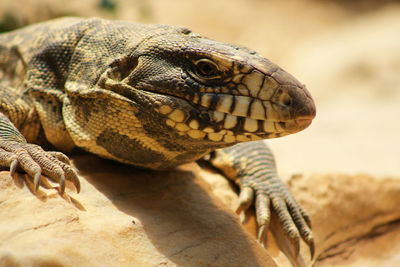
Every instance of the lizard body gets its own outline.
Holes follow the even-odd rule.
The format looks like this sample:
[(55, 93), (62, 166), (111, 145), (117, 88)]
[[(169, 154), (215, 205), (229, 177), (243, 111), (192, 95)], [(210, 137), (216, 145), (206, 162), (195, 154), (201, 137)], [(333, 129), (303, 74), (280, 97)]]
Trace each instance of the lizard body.
[[(315, 116), (314, 102), (305, 87), (278, 66), (245, 47), (219, 43), (195, 34), (186, 28), (162, 25), (149, 25), (99, 19), (64, 18), (31, 26), (0, 36), (0, 166), (14, 171), (18, 165), (32, 177), (37, 188), (41, 173), (58, 182), (63, 193), (65, 180), (73, 181), (79, 192), (79, 180), (76, 172), (69, 164), (68, 158), (61, 152), (44, 151), (42, 147), (51, 147), (66, 153), (78, 147), (100, 156), (139, 167), (153, 169), (166, 169), (199, 159), (213, 151), (212, 163), (240, 185), (241, 191), (239, 209), (244, 210), (255, 200), (260, 236), (263, 236), (269, 221), (269, 202), (279, 214), (290, 239), (296, 243), (301, 235), (313, 251), (313, 241), (308, 216), (296, 203), (276, 174), (275, 167), (262, 159), (274, 159), (268, 148), (262, 142), (242, 143), (287, 135), (305, 129)], [(263, 156), (247, 159), (239, 150)]]

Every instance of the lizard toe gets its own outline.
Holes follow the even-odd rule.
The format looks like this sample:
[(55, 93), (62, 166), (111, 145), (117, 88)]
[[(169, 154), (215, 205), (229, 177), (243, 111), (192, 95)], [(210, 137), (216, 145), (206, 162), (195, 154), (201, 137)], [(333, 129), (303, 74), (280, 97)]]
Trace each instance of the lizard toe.
[(271, 202), (273, 211), (276, 215), (286, 237), (288, 239), (294, 253), (294, 257), (297, 258), (299, 254), (300, 246), (300, 235), (296, 225), (293, 220), (291, 215), (284, 200), (281, 196), (273, 196)]
[(19, 142), (8, 142), (2, 147), (0, 143), (0, 166), (10, 166), (10, 173), (14, 174), (18, 166), (26, 172), (29, 176), (33, 178), (34, 190), (37, 191), (41, 183), (41, 178), (42, 174), (59, 184), (59, 190), (62, 195), (65, 190), (65, 181), (68, 180), (73, 183), (78, 193), (80, 190), (80, 185), (77, 173), (69, 164), (70, 162), (67, 156), (66, 156), (60, 152), (45, 152), (40, 146), (32, 144)]
[[(60, 161), (60, 158), (56, 158), (53, 153), (47, 155), (52, 162), (62, 168), (65, 180), (73, 183), (76, 189), (77, 193), (81, 192), (80, 191), (80, 184), (77, 172), (76, 171), (72, 166), (64, 161)], [(59, 152), (57, 153), (59, 153), (63, 155), (63, 156), (69, 160), (65, 155)]]
[(286, 241), (282, 239), (282, 241), (294, 257), (295, 258), (299, 257), (300, 245), (300, 239), (303, 239), (310, 249), (311, 258), (313, 259), (315, 247), (311, 227), (311, 222), (310, 218), (303, 208), (294, 200), (289, 190), (280, 179), (271, 177), (269, 180), (255, 182), (254, 184), (250, 183), (254, 191), (255, 199), (255, 205), (256, 219), (258, 227), (258, 241), (265, 246), (267, 241), (267, 232), (272, 226), (270, 225), (272, 213), (277, 220), (280, 229), (282, 229), (283, 237)]
[(6, 151), (0, 148), (0, 166), (10, 168), (10, 172), (12, 175), (15, 171), (17, 166), (17, 156), (13, 153)]
[(263, 194), (258, 194), (256, 197), (255, 205), (256, 215), (256, 219), (258, 227), (258, 231), (257, 238), (260, 243), (264, 246), (266, 246), (267, 240), (267, 230), (268, 232), (271, 217), (270, 210), (270, 200), (268, 196)]
[(302, 239), (303, 239), (309, 247), (311, 256), (311, 258), (313, 258), (315, 250), (314, 239), (312, 234), (311, 225), (311, 221), (308, 214), (306, 212), (294, 199), (291, 195), (287, 195), (286, 198), (286, 204), (287, 206), (294, 223), (296, 226)]
[(247, 187), (243, 186), (241, 190), (239, 195), (238, 204), (236, 211), (237, 214), (240, 214), (244, 212), (253, 204), (254, 196), (254, 192), (252, 188), (251, 187)]
[(71, 165), (70, 159), (63, 153), (58, 151), (47, 151), (46, 153), (51, 156), (57, 159), (57, 160), (62, 162), (68, 165)]

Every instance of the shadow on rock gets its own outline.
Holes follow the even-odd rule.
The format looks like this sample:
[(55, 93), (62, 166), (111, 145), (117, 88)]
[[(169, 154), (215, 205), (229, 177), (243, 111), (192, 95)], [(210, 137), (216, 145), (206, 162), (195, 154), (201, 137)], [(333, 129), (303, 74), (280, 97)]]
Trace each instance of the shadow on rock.
[[(275, 265), (263, 248), (256, 243), (254, 239), (246, 233), (232, 213), (222, 207), (220, 203), (207, 192), (207, 185), (190, 170), (198, 168), (195, 163), (182, 168), (162, 172), (143, 170), (90, 156), (83, 156), (75, 158), (74, 163), (84, 178), (108, 198), (118, 210), (132, 217), (131, 225), (141, 225), (147, 237), (155, 248), (173, 262), (181, 266), (196, 265), (225, 265), (229, 263), (238, 266), (271, 266)], [(135, 231), (124, 231), (124, 235), (136, 235)]]

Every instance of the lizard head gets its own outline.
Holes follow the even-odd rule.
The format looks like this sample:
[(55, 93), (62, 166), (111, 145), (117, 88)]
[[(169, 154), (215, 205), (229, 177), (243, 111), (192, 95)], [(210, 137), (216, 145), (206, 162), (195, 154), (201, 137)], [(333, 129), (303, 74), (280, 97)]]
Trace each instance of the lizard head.
[(147, 41), (145, 46), (139, 48), (130, 56), (136, 59), (135, 66), (125, 77), (124, 82), (136, 89), (153, 93), (159, 96), (160, 104), (155, 110), (164, 118), (164, 123), (176, 131), (195, 139), (206, 139), (210, 141), (230, 143), (278, 137), (294, 133), (302, 130), (309, 126), (316, 113), (314, 102), (306, 87), (281, 68), (247, 48), (219, 43), (194, 34), (184, 29), (173, 35), (164, 36), (160, 35)]
[[(316, 113), (314, 102), (306, 87), (281, 68), (268, 60), (247, 48), (221, 43), (196, 35), (185, 29), (177, 28), (173, 33), (159, 34), (146, 39), (113, 62), (98, 81), (98, 85), (129, 100), (137, 111), (135, 116), (146, 133), (145, 138), (150, 139), (171, 151), (177, 151), (185, 161), (195, 160), (202, 154), (219, 147), (229, 146), (239, 142), (279, 137), (301, 131), (309, 126)], [(140, 141), (146, 148), (153, 141)], [(194, 154), (189, 157), (185, 152)]]

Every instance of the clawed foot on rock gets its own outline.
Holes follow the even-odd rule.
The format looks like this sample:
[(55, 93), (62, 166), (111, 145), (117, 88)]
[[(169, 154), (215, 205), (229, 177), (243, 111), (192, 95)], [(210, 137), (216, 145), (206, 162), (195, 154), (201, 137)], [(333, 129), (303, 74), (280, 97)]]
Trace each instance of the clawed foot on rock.
[(14, 175), (18, 167), (25, 171), (29, 176), (33, 178), (35, 192), (39, 187), (42, 174), (59, 184), (59, 191), (62, 195), (65, 190), (65, 181), (71, 181), (74, 185), (78, 193), (80, 190), (80, 184), (77, 173), (74, 168), (70, 165), (70, 161), (67, 156), (60, 152), (52, 151), (45, 151), (38, 145), (14, 141), (0, 141), (0, 167), (5, 168), (9, 168), (11, 175)]
[[(271, 214), (276, 217), (284, 237), (289, 241), (289, 246), (291, 250), (292, 257), (296, 258), (299, 256), (300, 244), (300, 236), (310, 248), (311, 258), (313, 258), (315, 250), (314, 240), (311, 229), (311, 221), (308, 215), (305, 211), (294, 199), (285, 184), (277, 177), (270, 177), (267, 179), (258, 180), (254, 179), (243, 179), (241, 182), (241, 187), (238, 207), (236, 212), (241, 215), (242, 221), (245, 220), (244, 213), (254, 202), (256, 214), (256, 218), (258, 229), (258, 241), (265, 246), (267, 241), (267, 233), (271, 226)], [(280, 229), (272, 229), (277, 232)], [(286, 255), (288, 253), (284, 251)]]

